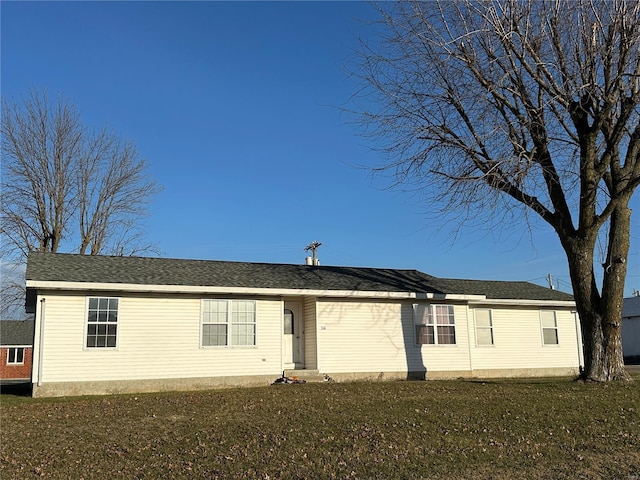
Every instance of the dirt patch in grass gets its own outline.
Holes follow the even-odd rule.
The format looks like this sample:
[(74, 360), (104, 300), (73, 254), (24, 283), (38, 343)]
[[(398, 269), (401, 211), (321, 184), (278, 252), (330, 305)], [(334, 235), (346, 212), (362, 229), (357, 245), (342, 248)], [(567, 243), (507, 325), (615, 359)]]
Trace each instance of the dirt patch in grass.
[(581, 384), (567, 380), (390, 382), (386, 383), (325, 383), (217, 391), (57, 399), (34, 399), (2, 396), (0, 443), (0, 478), (221, 478), (300, 479), (335, 478), (344, 479), (481, 478), (504, 479), (567, 478), (640, 480), (640, 378), (633, 383), (611, 385)]

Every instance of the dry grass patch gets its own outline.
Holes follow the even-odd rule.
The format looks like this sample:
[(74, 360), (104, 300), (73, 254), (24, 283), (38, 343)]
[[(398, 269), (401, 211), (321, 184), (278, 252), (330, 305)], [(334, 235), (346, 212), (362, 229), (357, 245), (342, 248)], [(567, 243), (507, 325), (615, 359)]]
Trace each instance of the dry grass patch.
[(568, 380), (450, 381), (284, 385), (259, 388), (198, 392), (57, 399), (32, 399), (2, 395), (0, 478), (258, 478), (262, 479), (481, 478), (504, 479), (567, 478), (640, 480), (640, 378), (633, 383), (612, 385), (582, 384)]

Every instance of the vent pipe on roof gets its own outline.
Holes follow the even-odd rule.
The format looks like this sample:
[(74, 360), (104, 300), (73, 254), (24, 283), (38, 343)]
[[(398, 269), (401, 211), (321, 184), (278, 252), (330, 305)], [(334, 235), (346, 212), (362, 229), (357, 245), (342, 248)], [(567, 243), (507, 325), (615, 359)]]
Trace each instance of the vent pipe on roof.
[(306, 257), (305, 262), (308, 265), (317, 266), (321, 263), (319, 263), (319, 259), (317, 257), (316, 250), (322, 245), (320, 242), (314, 241), (312, 243), (305, 247), (305, 251), (307, 251), (311, 250), (312, 252), (312, 257)]

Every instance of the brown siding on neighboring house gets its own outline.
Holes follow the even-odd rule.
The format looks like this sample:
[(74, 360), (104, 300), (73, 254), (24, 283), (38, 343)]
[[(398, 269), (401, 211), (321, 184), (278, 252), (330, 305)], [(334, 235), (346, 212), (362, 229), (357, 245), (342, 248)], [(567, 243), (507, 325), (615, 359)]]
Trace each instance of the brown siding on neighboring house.
[[(0, 380), (30, 380), (31, 376), (32, 360), (32, 347), (3, 347), (0, 350)], [(22, 364), (8, 364), (9, 348), (24, 348), (24, 358)]]

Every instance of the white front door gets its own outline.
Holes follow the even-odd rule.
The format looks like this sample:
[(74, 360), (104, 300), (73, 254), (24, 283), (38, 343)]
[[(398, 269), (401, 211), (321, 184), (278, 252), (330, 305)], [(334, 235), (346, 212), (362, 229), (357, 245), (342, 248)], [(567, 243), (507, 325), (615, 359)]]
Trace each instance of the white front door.
[(294, 302), (285, 302), (284, 306), (283, 323), (283, 358), (284, 368), (289, 369), (295, 368), (298, 369), (304, 368), (304, 324), (301, 313), (301, 307), (300, 303)]

